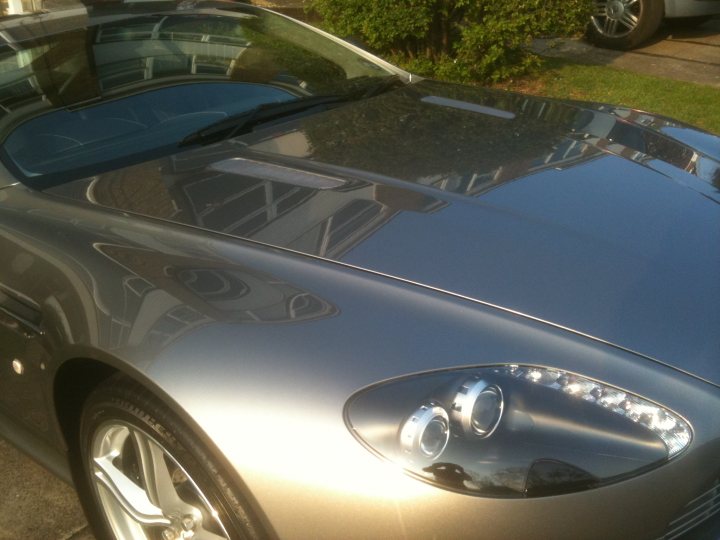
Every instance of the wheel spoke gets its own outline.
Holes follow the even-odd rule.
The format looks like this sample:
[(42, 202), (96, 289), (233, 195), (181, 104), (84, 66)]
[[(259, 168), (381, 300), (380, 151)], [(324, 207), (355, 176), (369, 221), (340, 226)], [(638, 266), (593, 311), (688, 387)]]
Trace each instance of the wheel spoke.
[(195, 482), (169, 452), (150, 435), (138, 428), (121, 423), (107, 425), (99, 431), (93, 443), (92, 472), (97, 486), (98, 496), (106, 517), (117, 537), (145, 539), (157, 537), (157, 530), (147, 527), (160, 526), (164, 528), (163, 535), (201, 540), (225, 540), (229, 538), (223, 524), (211, 503)]
[(164, 516), (162, 510), (152, 503), (144, 490), (137, 485), (121, 471), (112, 464), (113, 455), (94, 458), (95, 469), (94, 474), (98, 484), (106, 489), (120, 506), (137, 522), (146, 525), (170, 525), (171, 521)]
[(595, 7), (595, 16), (600, 17), (606, 17), (607, 15), (607, 2), (596, 2)]
[(142, 475), (149, 499), (167, 513), (173, 512), (180, 513), (190, 513), (195, 509), (180, 498), (178, 494), (165, 458), (165, 453), (163, 449), (143, 433), (132, 429), (131, 434), (137, 453)]
[(634, 29), (638, 23), (638, 17), (633, 14), (629, 11), (625, 11), (622, 16), (620, 22), (626, 26), (630, 29)]
[(617, 27), (617, 21), (608, 17), (608, 18), (605, 19), (604, 26), (604, 32), (606, 35), (611, 36), (615, 35)]

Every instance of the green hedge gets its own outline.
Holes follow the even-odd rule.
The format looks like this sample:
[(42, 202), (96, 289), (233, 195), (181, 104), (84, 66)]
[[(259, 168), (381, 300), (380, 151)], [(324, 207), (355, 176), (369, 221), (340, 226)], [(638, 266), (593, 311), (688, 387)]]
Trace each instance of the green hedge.
[(524, 72), (535, 63), (535, 58), (527, 47), (534, 37), (568, 35), (580, 32), (584, 27), (592, 10), (593, 0), (310, 0), (309, 7), (318, 13), (329, 31), (342, 36), (359, 38), (375, 51), (417, 73), (447, 79), (462, 81), (498, 81)]

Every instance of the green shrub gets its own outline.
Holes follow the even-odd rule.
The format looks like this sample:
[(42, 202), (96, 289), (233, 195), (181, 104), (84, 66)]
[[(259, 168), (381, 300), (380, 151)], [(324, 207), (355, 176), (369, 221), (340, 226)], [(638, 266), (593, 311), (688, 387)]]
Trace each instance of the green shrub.
[(594, 0), (311, 0), (308, 5), (321, 16), (326, 27), (332, 32), (345, 37), (353, 36), (361, 39), (377, 53), (386, 55), (411, 71), (440, 78), (463, 81), (498, 81), (524, 72), (537, 61), (527, 47), (534, 37), (569, 35), (580, 32), (584, 27), (592, 10)]

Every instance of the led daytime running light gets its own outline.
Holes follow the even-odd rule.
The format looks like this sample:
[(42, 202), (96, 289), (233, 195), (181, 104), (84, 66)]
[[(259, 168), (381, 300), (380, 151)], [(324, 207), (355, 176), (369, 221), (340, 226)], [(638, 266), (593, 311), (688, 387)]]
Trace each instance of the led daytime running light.
[(669, 457), (675, 456), (688, 446), (692, 438), (692, 432), (689, 424), (675, 413), (637, 396), (583, 377), (559, 370), (514, 365), (499, 369), (495, 372), (502, 373), (559, 391), (600, 406), (609, 410), (647, 428), (661, 438), (667, 447)]

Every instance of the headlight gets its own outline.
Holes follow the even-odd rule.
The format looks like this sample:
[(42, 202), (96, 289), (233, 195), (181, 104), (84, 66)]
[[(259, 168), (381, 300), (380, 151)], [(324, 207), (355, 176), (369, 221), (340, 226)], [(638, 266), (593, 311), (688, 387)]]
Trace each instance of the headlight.
[(432, 460), (440, 456), (443, 452), (449, 440), (450, 431), (447, 412), (440, 406), (430, 404), (419, 407), (404, 423), (400, 433), (400, 443), (404, 451), (410, 456), (415, 456)]
[(495, 430), (501, 418), (504, 404), (501, 388), (489, 384), (484, 380), (476, 378), (470, 378), (462, 384), (453, 401), (451, 409), (456, 422), (463, 432), (469, 436), (474, 435), (481, 437), (487, 437)]
[(513, 365), (430, 373), (386, 382), (359, 392), (350, 399), (346, 408), (346, 419), (353, 433), (371, 450), (400, 465), (420, 478), (445, 488), (489, 497), (535, 497), (586, 490), (630, 477), (660, 465), (684, 450), (692, 440), (691, 427), (678, 414), (638, 396), (601, 382), (563, 371), (538, 367)]

